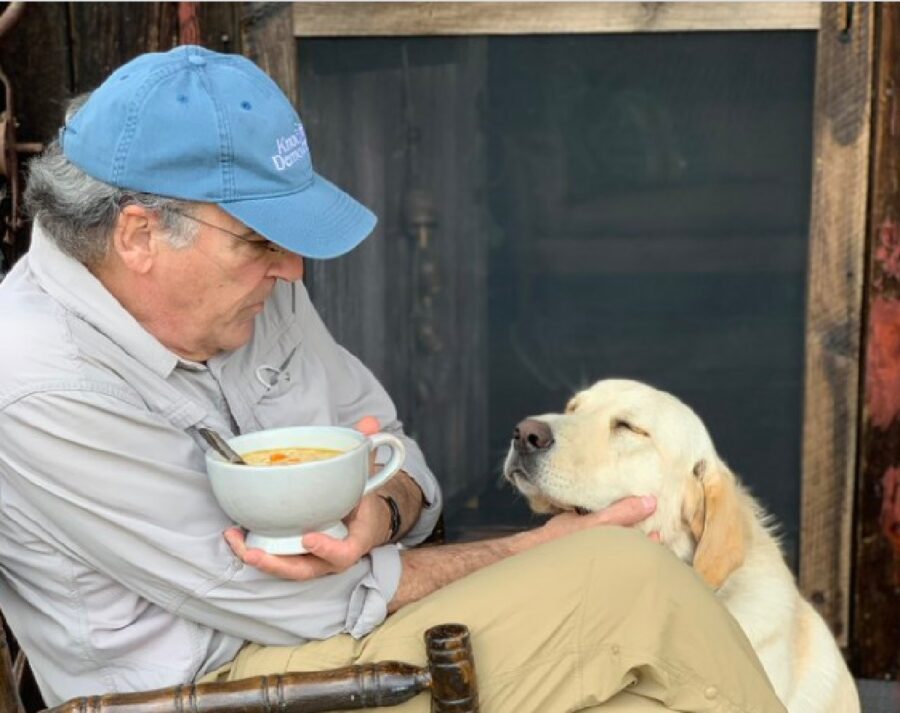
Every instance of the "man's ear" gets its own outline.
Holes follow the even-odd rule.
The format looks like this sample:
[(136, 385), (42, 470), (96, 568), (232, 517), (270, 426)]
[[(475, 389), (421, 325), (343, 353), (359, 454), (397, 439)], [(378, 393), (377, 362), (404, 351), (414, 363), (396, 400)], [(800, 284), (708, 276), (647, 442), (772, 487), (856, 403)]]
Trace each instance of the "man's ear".
[(732, 572), (744, 562), (748, 536), (745, 515), (742, 511), (735, 477), (722, 462), (715, 458), (712, 462), (701, 460), (694, 465), (691, 481), (683, 501), (682, 517), (688, 525), (697, 543), (692, 565), (713, 589), (718, 589)]
[(156, 219), (153, 213), (147, 209), (137, 205), (127, 205), (120, 212), (112, 237), (110, 250), (129, 270), (142, 274), (146, 273), (151, 268), (156, 248), (155, 240), (152, 231)]

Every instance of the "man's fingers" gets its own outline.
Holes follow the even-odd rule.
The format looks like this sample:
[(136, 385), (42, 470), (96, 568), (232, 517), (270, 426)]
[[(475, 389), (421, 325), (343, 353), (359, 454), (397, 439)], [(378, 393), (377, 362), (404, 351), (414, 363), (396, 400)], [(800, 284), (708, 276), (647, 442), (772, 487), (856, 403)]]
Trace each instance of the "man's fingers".
[(360, 559), (361, 555), (351, 538), (340, 540), (321, 533), (309, 533), (302, 538), (303, 545), (309, 553), (329, 563), (338, 571), (342, 571), (350, 566)]
[(229, 528), (224, 534), (225, 540), (236, 556), (244, 563), (270, 575), (285, 579), (303, 581), (321, 576), (333, 572), (335, 568), (328, 562), (324, 561), (313, 555), (298, 555), (278, 556), (269, 554), (259, 548), (247, 548), (244, 533), (238, 528)]
[(640, 497), (626, 497), (614, 503), (600, 511), (579, 515), (574, 512), (565, 512), (558, 514), (553, 517), (539, 529), (545, 542), (570, 533), (592, 527), (613, 525), (627, 527), (632, 526), (646, 519), (656, 508), (656, 499), (650, 496)]
[(599, 523), (623, 526), (631, 526), (645, 519), (656, 510), (656, 499), (650, 495), (642, 497), (631, 497), (625, 498), (594, 514)]
[(304, 581), (322, 576), (333, 571), (329, 563), (322, 561), (311, 555), (301, 555), (281, 556), (271, 555), (259, 550), (251, 550), (247, 554), (260, 553), (259, 558), (254, 562), (247, 561), (247, 563), (268, 574), (279, 578), (300, 581)]
[(319, 577), (334, 571), (330, 563), (323, 561), (311, 554), (295, 555), (272, 555), (256, 548), (256, 550), (248, 550), (245, 562), (268, 574), (284, 579), (303, 581)]
[(372, 435), (380, 431), (380, 423), (378, 419), (372, 416), (366, 416), (359, 420), (355, 425), (355, 429), (368, 436)]
[(244, 533), (241, 529), (234, 527), (225, 531), (224, 536), (227, 542), (235, 555), (245, 563), (258, 568), (266, 553), (259, 549), (247, 547)]
[(224, 533), (224, 537), (227, 543), (235, 555), (242, 559), (247, 550), (243, 531), (239, 528), (235, 527), (230, 527)]

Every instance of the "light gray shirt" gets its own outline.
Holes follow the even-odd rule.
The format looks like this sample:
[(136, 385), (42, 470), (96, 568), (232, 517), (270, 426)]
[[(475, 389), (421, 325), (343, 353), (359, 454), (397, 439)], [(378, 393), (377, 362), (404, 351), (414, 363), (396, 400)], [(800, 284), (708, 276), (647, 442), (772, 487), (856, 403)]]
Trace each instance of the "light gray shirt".
[(360, 638), (382, 622), (399, 581), (401, 566), (397, 546), (379, 547), (346, 572), (303, 583), (276, 579), (244, 565), (231, 553), (221, 533), (232, 524), (214, 499), (204, 469), (205, 446), (194, 428), (203, 424), (226, 434), (299, 424), (352, 425), (365, 414), (379, 418), (384, 430), (402, 437), (408, 450), (403, 468), (421, 487), (428, 505), (403, 544), (419, 543), (433, 528), (441, 507), (440, 491), (416, 444), (403, 435), (392, 401), (372, 374), (330, 336), (314, 309), (302, 284), (279, 283), (256, 322), (252, 341), (235, 352), (215, 356), (204, 365), (182, 361), (142, 327), (80, 263), (66, 257), (36, 225), (31, 248), (0, 285), (0, 606), (30, 659), (48, 706), (79, 695), (147, 689), (188, 682), (230, 660), (246, 640), (273, 645), (289, 645), (345, 633)]

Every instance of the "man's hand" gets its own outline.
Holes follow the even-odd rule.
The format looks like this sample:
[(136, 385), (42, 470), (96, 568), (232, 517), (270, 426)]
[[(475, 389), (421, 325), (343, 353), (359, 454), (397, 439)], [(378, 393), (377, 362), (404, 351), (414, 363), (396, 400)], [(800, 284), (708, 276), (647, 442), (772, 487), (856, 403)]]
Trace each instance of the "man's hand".
[[(533, 531), (539, 541), (550, 541), (577, 531), (602, 525), (632, 526), (644, 520), (655, 510), (656, 500), (650, 496), (640, 497), (628, 497), (613, 503), (603, 510), (582, 515), (571, 512), (560, 513), (549, 520), (542, 526)], [(649, 535), (650, 539), (659, 542), (659, 532), (654, 532)]]
[(328, 574), (341, 572), (352, 566), (375, 547), (384, 543), (390, 525), (385, 526), (385, 506), (379, 497), (370, 493), (363, 498), (354, 510), (345, 520), (349, 533), (346, 539), (336, 539), (321, 533), (310, 533), (303, 536), (302, 543), (309, 554), (293, 555), (271, 555), (260, 549), (246, 547), (243, 531), (238, 528), (231, 528), (225, 532), (225, 538), (234, 553), (245, 563), (274, 576), (301, 581), (312, 579)]
[[(246, 547), (244, 532), (238, 528), (231, 528), (225, 532), (225, 538), (234, 553), (245, 563), (274, 576), (301, 581), (312, 579), (328, 574), (341, 572), (351, 567), (374, 548), (386, 542), (390, 531), (390, 513), (382, 499), (374, 493), (368, 493), (344, 521), (348, 529), (348, 536), (342, 540), (319, 533), (310, 533), (303, 536), (302, 543), (309, 554), (295, 555), (271, 555), (260, 549)], [(364, 434), (371, 435), (380, 431), (380, 423), (373, 417), (365, 417), (354, 426)], [(394, 478), (404, 477), (402, 472)]]

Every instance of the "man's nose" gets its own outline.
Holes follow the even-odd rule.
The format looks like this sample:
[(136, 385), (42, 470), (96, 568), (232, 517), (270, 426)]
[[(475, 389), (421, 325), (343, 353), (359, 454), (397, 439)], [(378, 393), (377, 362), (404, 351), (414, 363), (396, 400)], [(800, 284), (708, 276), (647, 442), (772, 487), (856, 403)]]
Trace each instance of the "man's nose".
[(525, 419), (516, 426), (513, 433), (513, 445), (517, 453), (530, 454), (545, 450), (551, 447), (554, 442), (552, 431), (547, 423), (534, 419)]
[(295, 253), (287, 251), (280, 251), (274, 258), (269, 271), (269, 275), (289, 282), (293, 282), (301, 279), (304, 274), (304, 266), (303, 257)]

